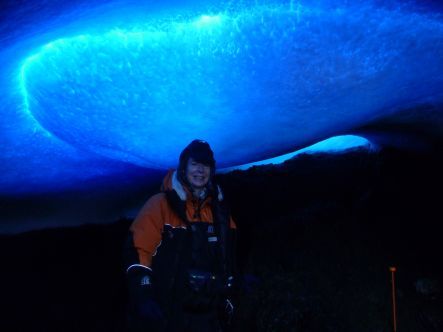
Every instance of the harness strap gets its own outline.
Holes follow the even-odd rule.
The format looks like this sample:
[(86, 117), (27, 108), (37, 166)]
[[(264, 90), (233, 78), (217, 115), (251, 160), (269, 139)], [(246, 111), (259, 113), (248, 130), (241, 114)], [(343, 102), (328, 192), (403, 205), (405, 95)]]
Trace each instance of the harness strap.
[[(229, 242), (229, 212), (226, 205), (217, 200), (218, 192), (214, 192), (213, 198), (211, 205), (213, 217), (213, 223), (216, 237), (219, 239), (217, 242), (219, 260), (221, 265), (221, 271), (224, 277), (227, 277), (229, 272), (227, 265), (227, 252), (228, 250), (227, 245)], [(186, 214), (186, 201), (181, 200), (177, 193), (173, 190), (165, 192), (167, 199), (172, 209), (177, 215), (187, 226), (188, 234), (192, 236), (191, 226)], [(183, 240), (179, 248), (179, 252), (184, 252), (183, 244)]]

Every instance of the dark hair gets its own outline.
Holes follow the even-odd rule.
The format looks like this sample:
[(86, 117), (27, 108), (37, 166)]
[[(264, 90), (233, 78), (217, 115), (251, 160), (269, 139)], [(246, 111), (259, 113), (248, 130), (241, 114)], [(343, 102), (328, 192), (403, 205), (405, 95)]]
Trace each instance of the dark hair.
[(191, 142), (181, 153), (179, 159), (179, 164), (177, 172), (180, 180), (184, 183), (187, 183), (185, 174), (188, 161), (191, 158), (197, 162), (209, 166), (211, 169), (210, 181), (211, 181), (215, 172), (215, 166), (216, 162), (214, 158), (214, 154), (208, 142), (202, 140), (196, 139)]

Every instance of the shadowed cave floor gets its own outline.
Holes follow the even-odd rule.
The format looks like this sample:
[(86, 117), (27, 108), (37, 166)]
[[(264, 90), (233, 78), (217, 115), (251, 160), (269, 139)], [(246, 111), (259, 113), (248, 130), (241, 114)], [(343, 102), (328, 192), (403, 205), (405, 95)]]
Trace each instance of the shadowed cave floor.
[[(391, 331), (391, 291), (389, 266), (396, 265), (398, 331), (418, 331), (435, 332), (443, 330), (442, 265), (442, 244), (439, 223), (442, 219), (441, 198), (442, 167), (441, 155), (419, 155), (392, 150), (370, 153), (363, 150), (354, 150), (343, 154), (302, 155), (279, 166), (262, 166), (218, 176), (239, 228), (239, 270), (247, 281), (238, 298), (238, 314), (235, 320), (235, 331)], [(121, 253), (130, 220), (120, 220), (108, 225), (90, 225), (73, 228), (50, 229), (0, 237), (0, 255), (3, 262), (1, 288), (3, 306), (0, 327), (1, 331), (125, 331), (125, 289)]]

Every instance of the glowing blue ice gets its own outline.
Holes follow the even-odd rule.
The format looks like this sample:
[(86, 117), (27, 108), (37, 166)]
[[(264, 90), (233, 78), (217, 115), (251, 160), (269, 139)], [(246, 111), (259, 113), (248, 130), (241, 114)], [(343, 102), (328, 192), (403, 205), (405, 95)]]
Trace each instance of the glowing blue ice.
[[(412, 103), (439, 92), (443, 69), (443, 29), (440, 22), (424, 19), (417, 22), (418, 16), (372, 8), (346, 9), (327, 11), (299, 6), (297, 12), (287, 6), (257, 7), (252, 10), (201, 16), (187, 21), (171, 21), (160, 26), (148, 25), (139, 30), (116, 30), (100, 35), (83, 35), (60, 39), (46, 45), (25, 63), (26, 91), (30, 95), (29, 110), (44, 128), (66, 142), (108, 157), (150, 167), (170, 167), (175, 165), (177, 155), (184, 144), (196, 137), (209, 140), (219, 154), (222, 165), (230, 165), (292, 150), (301, 143), (309, 142), (327, 131), (361, 124), (396, 105)], [(417, 68), (417, 58), (428, 61), (429, 67)], [(423, 47), (417, 46), (417, 33), (429, 54), (423, 54)], [(416, 82), (425, 77), (428, 83), (419, 88)], [(254, 146), (258, 136), (262, 141)]]
[(49, 18), (34, 29), (45, 32), (26, 38), (0, 53), (0, 58), (4, 63), (0, 78), (3, 121), (0, 125), (3, 140), (1, 192), (44, 190), (45, 186), (70, 187), (74, 182), (130, 171), (123, 163), (151, 168), (174, 167), (180, 150), (193, 138), (207, 139), (215, 149), (219, 167), (226, 167), (265, 159), (288, 153), (333, 136), (358, 132), (359, 127), (421, 105), (435, 105), (443, 102), (443, 25), (440, 15), (418, 10), (412, 5), (387, 7), (371, 0), (349, 5), (347, 1), (331, 1), (318, 2), (290, 1), (226, 3), (207, 11), (208, 6), (195, 6), (183, 11), (172, 2), (168, 11), (145, 8), (131, 14), (125, 1), (111, 1), (112, 12), (95, 10), (93, 19), (81, 21), (95, 3), (89, 2), (70, 17), (70, 29), (63, 29), (62, 22), (57, 22), (57, 29), (47, 29), (51, 22)]
[(298, 155), (303, 154), (328, 153), (343, 153), (351, 149), (362, 148), (372, 152), (376, 151), (380, 148), (363, 137), (352, 135), (344, 135), (327, 139), (307, 147), (288, 154), (283, 155), (278, 157), (247, 164), (231, 167), (219, 170), (224, 173), (234, 170), (246, 170), (253, 166), (276, 164), (280, 164)]

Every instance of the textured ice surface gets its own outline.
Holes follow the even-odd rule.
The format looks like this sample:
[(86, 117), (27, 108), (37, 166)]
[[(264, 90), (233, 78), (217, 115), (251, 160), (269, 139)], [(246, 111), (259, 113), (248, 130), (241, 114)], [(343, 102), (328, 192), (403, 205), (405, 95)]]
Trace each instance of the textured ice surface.
[[(442, 103), (443, 69), (443, 23), (440, 15), (411, 5), (389, 6), (368, 1), (351, 4), (346, 1), (327, 1), (311, 2), (297, 1), (250, 4), (236, 3), (183, 10), (177, 3), (164, 4), (155, 16), (155, 5), (134, 11), (134, 17), (139, 18), (145, 9), (148, 14), (144, 20), (129, 19), (125, 1), (116, 2), (92, 19), (86, 15), (95, 3), (76, 7), (68, 17), (69, 29), (64, 30), (60, 20), (50, 29), (51, 18), (40, 21), (36, 15), (33, 24), (44, 26), (39, 34), (24, 34), (23, 39), (7, 40), (10, 45), (0, 56), (5, 65), (1, 78), (2, 146), (0, 191), (5, 193), (43, 191), (49, 188), (69, 188), (77, 182), (122, 173), (130, 177), (134, 166), (153, 168), (174, 167), (180, 151), (191, 139), (200, 138), (208, 140), (216, 152), (218, 165), (222, 167), (243, 164), (284, 154), (332, 136), (352, 132), (358, 127), (415, 106)], [(14, 26), (14, 16), (8, 22)]]
[(277, 157), (259, 161), (257, 162), (225, 168), (219, 171), (224, 173), (235, 170), (246, 170), (253, 166), (275, 164), (280, 164), (292, 158), (301, 154), (330, 153), (344, 153), (356, 148), (365, 149), (372, 152), (378, 151), (379, 147), (366, 139), (355, 135), (344, 135), (330, 138), (294, 152)]

